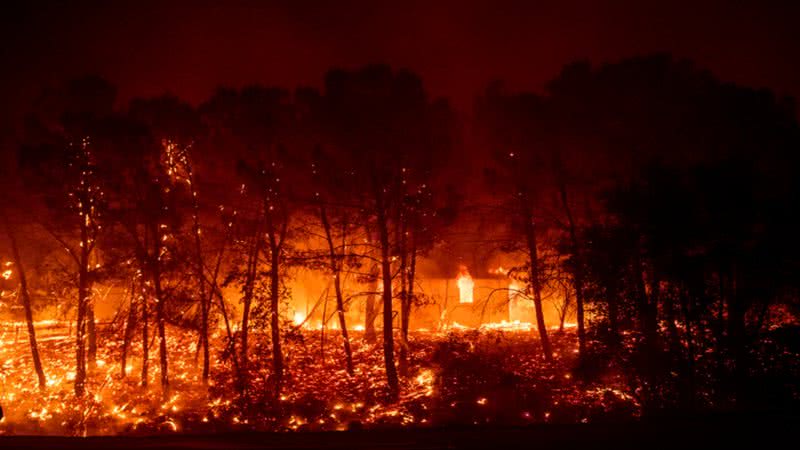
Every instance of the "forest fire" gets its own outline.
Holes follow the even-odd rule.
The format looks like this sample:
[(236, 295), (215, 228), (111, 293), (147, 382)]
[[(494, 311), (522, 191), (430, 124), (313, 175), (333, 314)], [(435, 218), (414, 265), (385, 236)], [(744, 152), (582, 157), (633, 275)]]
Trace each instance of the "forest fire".
[[(602, 433), (646, 435), (651, 445), (673, 425), (702, 435), (690, 422), (747, 423), (754, 417), (796, 421), (800, 412), (800, 219), (794, 212), (800, 198), (800, 123), (794, 101), (779, 92), (748, 87), (685, 59), (658, 52), (611, 61), (565, 61), (536, 87), (523, 83), (522, 71), (510, 77), (511, 85), (484, 79), (457, 99), (445, 94), (467, 70), (450, 79), (387, 64), (358, 64), (359, 58), (315, 59), (340, 47), (405, 47), (413, 32), (375, 41), (356, 34), (383, 28), (379, 22), (345, 27), (351, 38), (301, 55), (300, 41), (335, 28), (335, 5), (284, 6), (275, 16), (325, 12), (287, 41), (283, 25), (256, 12), (224, 24), (206, 20), (196, 38), (216, 37), (204, 47), (189, 39), (173, 48), (168, 42), (195, 22), (170, 19), (164, 34), (141, 33), (169, 14), (133, 14), (124, 44), (110, 47), (94, 37), (115, 34), (106, 20), (85, 31), (84, 5), (74, 4), (48, 16), (51, 27), (71, 25), (62, 35), (83, 34), (79, 55), (104, 47), (98, 56), (56, 58), (63, 68), (15, 87), (17, 102), (1, 102), (0, 171), (0, 447), (27, 439), (108, 447), (197, 436), (296, 448), (314, 448), (345, 435), (379, 448), (419, 448), (418, 433), (445, 437), (426, 448), (452, 448), (450, 437), (462, 432), (467, 447), (490, 441), (489, 431), (526, 443), (560, 445), (565, 434), (581, 441), (615, 444)], [(485, 71), (507, 56), (541, 70), (534, 50), (513, 48), (514, 31), (495, 38), (476, 30), (457, 36), (471, 1), (446, 10), (447, 21), (418, 23), (413, 29), (454, 39), (441, 54), (431, 53), (427, 65), (455, 54), (487, 52)], [(242, 21), (266, 28), (202, 71), (197, 61), (229, 37), (214, 34)], [(60, 36), (10, 24), (0, 45), (58, 48)], [(132, 59), (150, 69), (139, 79), (123, 70), (100, 71), (118, 79), (88, 74), (130, 49)], [(158, 60), (136, 55), (135, 47), (162, 44), (171, 51)], [(228, 69), (244, 54), (255, 75), (243, 79)], [(508, 21), (508, 11), (473, 16), (475, 23)], [(290, 54), (313, 74), (299, 75), (283, 60)], [(385, 8), (377, 3), (353, 9), (354, 16)], [(173, 66), (187, 50), (194, 55), (184, 70)], [(31, 52), (32, 70), (52, 64)], [(429, 43), (404, 50), (411, 62)], [(208, 82), (188, 95), (180, 83)], [(206, 5), (193, 4), (178, 15), (190, 17)], [(569, 46), (560, 35), (545, 53)], [(258, 53), (280, 41), (278, 54)]]
[[(17, 325), (3, 327), (0, 372), (3, 388), (0, 400), (7, 406), (7, 416), (0, 424), (0, 433), (93, 435), (236, 430), (345, 430), (357, 422), (365, 426), (433, 426), (457, 423), (489, 423), (497, 421), (514, 424), (583, 419), (604, 411), (625, 411), (632, 419), (640, 414), (640, 407), (619, 378), (616, 384), (575, 386), (566, 378), (552, 376), (570, 365), (574, 358), (567, 356), (559, 368), (549, 368), (536, 356), (498, 361), (494, 369), (510, 370), (521, 378), (512, 389), (520, 389), (528, 383), (538, 384), (542, 375), (549, 377), (547, 399), (536, 399), (530, 404), (505, 405), (499, 410), (490, 402), (502, 402), (510, 387), (492, 380), (496, 373), (485, 378), (477, 373), (465, 377), (460, 383), (476, 384), (464, 391), (443, 383), (462, 376), (453, 372), (454, 359), (483, 357), (504, 358), (489, 348), (499, 342), (504, 348), (521, 350), (528, 345), (526, 335), (514, 333), (505, 335), (492, 326), (483, 332), (453, 330), (445, 333), (415, 332), (410, 335), (417, 349), (410, 357), (421, 364), (414, 376), (403, 382), (403, 392), (398, 402), (387, 402), (383, 384), (378, 382), (382, 369), (380, 361), (371, 354), (371, 346), (359, 343), (354, 347), (355, 377), (348, 379), (333, 362), (341, 352), (333, 351), (323, 360), (318, 357), (320, 338), (319, 331), (304, 332), (287, 350), (292, 387), (271, 406), (282, 411), (280, 421), (251, 409), (254, 399), (243, 399), (232, 387), (232, 369), (222, 360), (214, 359), (215, 370), (208, 386), (203, 384), (195, 357), (197, 351), (195, 339), (178, 329), (169, 329), (168, 347), (172, 358), (171, 382), (174, 394), (161, 400), (157, 387), (143, 388), (133, 376), (119, 379), (119, 344), (114, 342), (99, 349), (96, 367), (87, 380), (87, 396), (77, 400), (70, 390), (75, 377), (68, 351), (71, 345), (66, 323), (49, 321), (36, 323), (41, 332), (40, 351), (47, 362), (47, 389), (38, 389), (28, 381), (33, 375), (24, 338), (15, 337)], [(574, 333), (559, 338), (559, 345), (574, 346)], [(141, 361), (129, 361), (128, 372), (136, 373)], [(252, 373), (259, 380), (267, 367), (257, 367)], [(152, 373), (150, 383), (157, 386), (157, 374)], [(609, 404), (608, 392), (617, 399)]]
[(459, 291), (459, 303), (473, 303), (473, 296), (474, 282), (468, 271), (467, 267), (462, 265), (457, 279), (457, 284)]

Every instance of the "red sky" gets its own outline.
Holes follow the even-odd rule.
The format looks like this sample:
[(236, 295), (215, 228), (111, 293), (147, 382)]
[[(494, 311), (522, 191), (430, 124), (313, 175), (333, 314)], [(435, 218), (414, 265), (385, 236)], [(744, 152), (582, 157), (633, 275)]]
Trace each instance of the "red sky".
[[(24, 105), (41, 87), (78, 74), (99, 73), (118, 85), (124, 98), (170, 92), (195, 102), (205, 99), (218, 84), (239, 85), (255, 82), (293, 87), (299, 84), (319, 85), (326, 70), (332, 66), (352, 67), (372, 62), (383, 62), (419, 72), (432, 94), (450, 97), (460, 110), (469, 111), (473, 97), (492, 79), (505, 79), (512, 88), (538, 89), (566, 63), (583, 57), (597, 63), (654, 51), (666, 51), (693, 59), (725, 80), (771, 89), (800, 98), (800, 51), (800, 4), (732, 1), (689, 2), (679, 1), (548, 2), (526, 1), (431, 1), (412, 2), (295, 0), (272, 2), (108, 2), (103, 3), (66, 2), (62, 5), (26, 2), (14, 7), (3, 3), (0, 55), (4, 61), (6, 82), (0, 88), (6, 105)], [(10, 106), (4, 106), (3, 119), (8, 117)]]

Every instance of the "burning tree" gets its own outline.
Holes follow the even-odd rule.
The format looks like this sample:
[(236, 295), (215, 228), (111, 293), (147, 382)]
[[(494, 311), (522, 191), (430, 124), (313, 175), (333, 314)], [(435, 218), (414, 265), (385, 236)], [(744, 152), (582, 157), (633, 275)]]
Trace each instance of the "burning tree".
[(39, 389), (43, 389), (46, 385), (46, 381), (37, 342), (33, 319), (33, 309), (29, 286), (25, 268), (20, 253), (18, 239), (14, 230), (18, 228), (19, 224), (12, 224), (10, 217), (12, 209), (5, 205), (0, 205), (0, 212), (4, 217), (3, 222), (8, 240), (10, 244), (12, 260), (5, 263), (2, 267), (2, 278), (3, 282), (11, 281), (13, 277), (17, 279), (19, 284), (16, 296), (21, 301), (24, 312), (32, 359), (38, 382)]
[(543, 314), (542, 302), (543, 268), (540, 255), (539, 236), (542, 223), (543, 195), (547, 187), (547, 159), (549, 154), (546, 150), (545, 138), (540, 128), (526, 125), (543, 120), (542, 100), (532, 95), (506, 95), (501, 92), (499, 84), (490, 87), (480, 101), (478, 109), (479, 119), (484, 125), (489, 144), (494, 148), (493, 155), (496, 163), (493, 168), (487, 170), (488, 183), (505, 198), (502, 210), (508, 213), (504, 216), (510, 219), (513, 233), (508, 248), (512, 250), (522, 249), (526, 254), (528, 261), (526, 267), (528, 274), (527, 280), (535, 307), (536, 323), (545, 359), (551, 362), (553, 354)]
[(92, 288), (100, 264), (96, 250), (101, 229), (102, 210), (105, 206), (104, 194), (93, 145), (93, 136), (100, 131), (103, 119), (112, 111), (115, 91), (104, 79), (86, 78), (72, 81), (59, 90), (47, 93), (43, 98), (43, 109), (29, 118), (26, 145), (22, 148), (19, 159), (27, 185), (43, 199), (49, 218), (39, 222), (65, 250), (75, 266), (77, 297), (75, 394), (80, 396), (84, 394), (87, 362), (93, 368), (97, 349)]
[[(226, 145), (226, 150), (236, 155), (236, 169), (241, 185), (239, 191), (244, 202), (235, 208), (240, 212), (238, 222), (238, 241), (246, 258), (243, 265), (232, 272), (229, 280), (237, 279), (241, 283), (243, 309), (239, 363), (242, 374), (246, 373), (248, 364), (250, 310), (256, 295), (256, 287), (261, 286), (260, 295), (266, 298), (265, 308), (271, 333), (272, 361), (272, 395), (277, 399), (282, 388), (284, 367), (281, 339), (280, 307), (288, 292), (284, 278), (287, 274), (290, 248), (290, 223), (293, 212), (292, 187), (287, 181), (296, 166), (285, 144), (291, 137), (294, 127), (294, 113), (288, 93), (282, 89), (253, 86), (240, 91), (221, 89), (202, 108), (204, 115), (220, 133), (212, 137), (216, 145)], [(266, 274), (267, 283), (259, 284), (261, 274)]]
[(134, 101), (129, 108), (131, 117), (146, 126), (153, 143), (159, 147), (159, 159), (156, 163), (162, 178), (160, 182), (164, 187), (165, 193), (172, 196), (179, 196), (181, 201), (176, 201), (172, 208), (178, 208), (172, 215), (185, 215), (190, 217), (190, 230), (175, 229), (173, 237), (180, 241), (179, 246), (187, 247), (192, 263), (195, 281), (190, 291), (199, 310), (198, 345), (203, 355), (202, 370), (204, 382), (208, 381), (210, 354), (208, 341), (210, 310), (213, 293), (207, 279), (201, 215), (205, 212), (200, 198), (200, 184), (196, 173), (193, 152), (195, 142), (204, 135), (199, 116), (192, 107), (173, 97), (160, 97), (155, 99)]
[[(326, 104), (333, 144), (347, 154), (353, 166), (350, 170), (367, 181), (364, 210), (369, 212), (377, 233), (380, 252), (380, 271), (382, 280), (383, 326), (383, 345), (385, 369), (390, 396), (397, 398), (399, 386), (394, 354), (393, 317), (393, 299), (398, 293), (404, 304), (408, 305), (408, 265), (403, 263), (408, 255), (405, 236), (407, 217), (404, 208), (408, 180), (405, 175), (409, 171), (418, 171), (422, 174), (437, 161), (443, 161), (447, 142), (437, 138), (442, 137), (441, 121), (437, 121), (447, 109), (445, 104), (430, 101), (419, 79), (411, 73), (402, 71), (396, 72), (385, 66), (372, 66), (355, 72), (335, 71), (328, 73), (325, 86)], [(392, 265), (396, 258), (401, 258), (399, 271), (402, 279), (398, 292), (393, 290), (394, 275)], [(392, 239), (392, 226), (395, 230), (395, 239)]]

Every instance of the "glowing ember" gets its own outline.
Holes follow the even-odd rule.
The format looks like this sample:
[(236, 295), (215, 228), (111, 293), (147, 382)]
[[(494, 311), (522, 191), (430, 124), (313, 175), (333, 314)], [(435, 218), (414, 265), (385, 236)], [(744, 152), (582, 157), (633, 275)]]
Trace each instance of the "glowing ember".
[[(548, 380), (553, 384), (552, 410), (575, 407), (586, 401), (604, 401), (609, 395), (638, 411), (634, 396), (620, 380), (612, 385), (587, 385), (587, 394), (562, 372), (556, 378), (557, 368), (542, 366), (538, 356), (520, 350), (529, 345), (530, 333), (509, 333), (498, 348), (495, 332), (522, 329), (527, 325), (519, 323), (487, 324), (478, 332), (455, 325), (446, 333), (412, 331), (412, 358), (424, 364), (403, 381), (400, 399), (396, 403), (384, 400), (381, 355), (363, 342), (359, 331), (352, 336), (355, 375), (351, 380), (341, 376), (341, 369), (319, 359), (320, 331), (302, 329), (303, 341), (287, 341), (287, 366), (292, 380), (290, 388), (278, 399), (287, 414), (281, 418), (247, 415), (235, 389), (231, 361), (214, 351), (212, 379), (208, 388), (203, 385), (194, 361), (195, 335), (175, 327), (169, 328), (167, 343), (170, 356), (172, 396), (162, 399), (156, 370), (149, 373), (149, 388), (139, 386), (140, 358), (129, 359), (129, 376), (119, 379), (119, 343), (113, 340), (98, 348), (98, 365), (89, 375), (86, 396), (82, 399), (74, 398), (71, 381), (75, 376), (70, 348), (73, 344), (67, 323), (44, 321), (36, 323), (42, 340), (40, 349), (47, 364), (47, 388), (37, 389), (24, 338), (15, 340), (16, 326), (0, 327), (0, 380), (4, 387), (0, 400), (8, 417), (0, 424), (0, 433), (48, 433), (86, 435), (151, 432), (182, 432), (234, 429), (342, 430), (355, 420), (367, 426), (393, 424), (403, 426), (444, 424), (454, 420), (465, 423), (482, 422), (492, 413), (493, 397), (483, 390), (498, 367), (487, 366), (487, 373), (479, 385), (471, 387), (471, 376), (451, 377), (446, 360), (437, 362), (433, 350), (455, 338), (460, 344), (448, 351), (449, 358), (475, 357), (487, 362), (499, 356), (507, 360), (502, 367), (520, 376), (521, 390)], [(337, 334), (328, 332), (327, 361), (342, 357)], [(251, 384), (263, 383), (269, 365), (254, 359)], [(546, 420), (542, 415), (533, 416), (521, 409), (508, 417), (517, 417), (520, 424)], [(574, 333), (556, 342), (565, 348), (561, 354), (574, 355), (566, 349), (574, 348)], [(213, 333), (212, 348), (221, 348), (225, 333)], [(317, 409), (308, 409), (306, 402), (313, 398), (328, 404)], [(135, 342), (131, 350), (135, 356), (141, 350)], [(261, 400), (263, 408), (273, 400)]]

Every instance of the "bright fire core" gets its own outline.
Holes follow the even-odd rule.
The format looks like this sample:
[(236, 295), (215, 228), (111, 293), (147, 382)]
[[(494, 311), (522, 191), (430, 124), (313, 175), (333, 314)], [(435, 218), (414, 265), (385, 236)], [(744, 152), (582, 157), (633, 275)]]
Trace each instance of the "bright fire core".
[(466, 267), (462, 265), (459, 275), (457, 279), (457, 283), (459, 290), (459, 295), (460, 303), (473, 303), (474, 282)]

